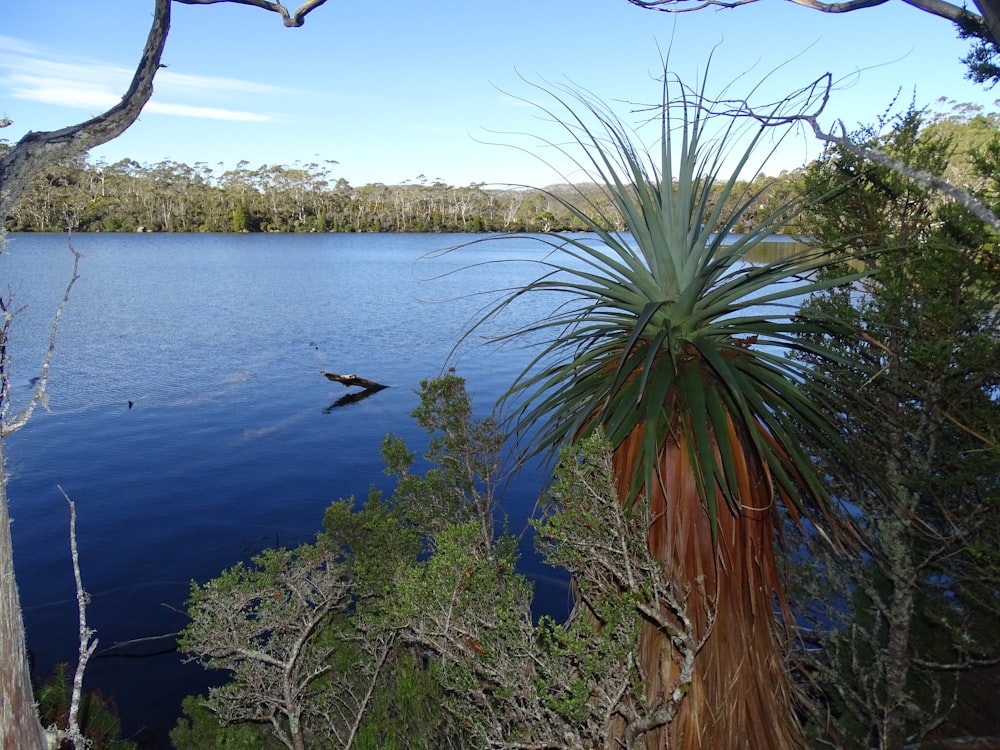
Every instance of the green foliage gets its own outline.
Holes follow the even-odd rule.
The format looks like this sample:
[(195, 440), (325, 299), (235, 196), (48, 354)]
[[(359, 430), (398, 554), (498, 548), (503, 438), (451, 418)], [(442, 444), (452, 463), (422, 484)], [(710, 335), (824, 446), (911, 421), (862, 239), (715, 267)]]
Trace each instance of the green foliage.
[[(228, 669), (233, 680), (204, 698), (190, 699), (174, 735), (178, 749), (200, 746), (239, 750), (270, 723), (269, 742), (297, 748), (293, 715), (298, 718), (303, 745), (363, 748), (455, 748), (501, 746), (585, 746), (600, 742), (624, 695), (631, 695), (637, 711), (643, 711), (643, 684), (633, 655), (640, 620), (655, 600), (677, 598), (638, 536), (621, 537), (628, 523), (614, 496), (608, 446), (598, 434), (566, 453), (558, 467), (550, 512), (536, 525), (548, 562), (573, 569), (594, 619), (532, 621), (532, 584), (517, 571), (519, 539), (506, 532), (486, 539), (481, 513), (494, 513), (493, 478), (499, 477), (499, 436), (492, 419), (475, 420), (461, 378), (451, 374), (423, 384), (415, 419), (431, 433), (423, 475), (413, 473), (414, 456), (400, 440), (390, 437), (382, 448), (387, 468), (399, 481), (389, 500), (374, 491), (361, 509), (348, 500), (331, 504), (316, 543), (291, 550), (269, 550), (203, 585), (193, 584), (189, 610), (193, 620), (181, 637), (181, 647), (207, 666)], [(292, 711), (283, 696), (296, 695), (297, 709)]]
[(216, 715), (205, 706), (207, 699), (203, 696), (188, 696), (182, 701), (182, 716), (170, 733), (170, 739), (174, 750), (277, 750), (283, 746), (271, 735), (266, 726), (251, 723), (223, 724)]
[(414, 650), (401, 652), (398, 662), (377, 695), (369, 714), (360, 729), (355, 744), (358, 750), (438, 750), (467, 747), (467, 734), (454, 717), (442, 710), (441, 704), (447, 698), (442, 691), (438, 665), (435, 661), (420, 657)]
[(239, 202), (233, 210), (232, 229), (235, 232), (245, 232), (250, 231), (250, 218), (246, 207), (243, 202)]
[(557, 678), (542, 687), (555, 703), (552, 707), (569, 721), (582, 721), (581, 711), (590, 710), (593, 687), (613, 672), (627, 679), (627, 692), (634, 697), (642, 696), (640, 673), (631, 674), (625, 666), (633, 663), (639, 628), (644, 613), (659, 608), (656, 599), (665, 583), (663, 567), (654, 561), (647, 547), (639, 516), (623, 512), (618, 501), (610, 460), (611, 448), (601, 432), (597, 432), (562, 452), (550, 491), (550, 503), (543, 518), (532, 523), (536, 531), (536, 543), (549, 565), (570, 571), (581, 603), (589, 616), (575, 620), (568, 626), (544, 619), (539, 626), (544, 651), (570, 662), (565, 670), (566, 680), (559, 680), (559, 670), (551, 670)]
[[(121, 728), (114, 700), (105, 697), (98, 691), (87, 691), (81, 697), (78, 720), (82, 733), (93, 750), (135, 750), (139, 747), (133, 742), (121, 738)], [(54, 726), (66, 730), (72, 691), (72, 675), (67, 664), (61, 663), (56, 665), (54, 674), (39, 687), (37, 694), (39, 717), (43, 726)]]
[(644, 683), (636, 659), (639, 625), (646, 616), (671, 628), (679, 643), (696, 649), (678, 590), (651, 555), (616, 500), (607, 442), (597, 433), (576, 447), (567, 448), (557, 467), (549, 512), (533, 526), (548, 564), (568, 568), (575, 576), (585, 610), (564, 624), (547, 617), (535, 623), (531, 615), (532, 586), (517, 570), (517, 539), (503, 534), (491, 545), (483, 546), (476, 521), (446, 527), (437, 537), (434, 554), (408, 569), (397, 581), (394, 617), (401, 633), (438, 655), (446, 711), (462, 721), (476, 747), (594, 747), (606, 743), (612, 716), (620, 716), (635, 726), (655, 727), (667, 719), (686, 692), (687, 682), (679, 681), (673, 696), (654, 706), (647, 706)]
[(960, 38), (973, 40), (973, 47), (962, 61), (967, 67), (966, 78), (991, 88), (1000, 80), (1000, 46), (990, 33), (982, 18), (969, 14), (956, 21)]
[(387, 473), (395, 475), (397, 484), (393, 503), (407, 514), (409, 520), (432, 541), (445, 526), (475, 518), (479, 522), (482, 542), (486, 547), (494, 540), (493, 515), (500, 485), (504, 479), (500, 458), (505, 438), (493, 417), (475, 420), (463, 380), (451, 371), (439, 379), (421, 381), (421, 402), (412, 415), (430, 437), (427, 451), (422, 458), (431, 466), (422, 476), (411, 474), (413, 457), (398, 438), (389, 434), (382, 446)]
[[(946, 716), (957, 673), (1000, 652), (994, 621), (1000, 612), (1000, 569), (995, 565), (1000, 513), (1000, 336), (1000, 282), (996, 237), (963, 209), (885, 168), (858, 161), (852, 154), (833, 149), (807, 171), (806, 189), (826, 194), (839, 185), (834, 197), (815, 206), (805, 223), (818, 246), (860, 257), (872, 273), (863, 285), (834, 289), (810, 299), (803, 310), (842, 317), (864, 333), (862, 340), (828, 339), (827, 344), (842, 351), (844, 366), (815, 365), (803, 391), (834, 389), (841, 404), (840, 428), (857, 447), (863, 462), (855, 473), (838, 472), (822, 449), (815, 450), (844, 504), (854, 509), (858, 529), (872, 557), (816, 557), (806, 566), (822, 591), (807, 591), (803, 597), (820, 608), (817, 627), (824, 643), (813, 668), (833, 708), (834, 726), (852, 746), (900, 747), (905, 737), (919, 736)], [(912, 109), (892, 122), (892, 130), (884, 136), (869, 128), (857, 135), (909, 165), (936, 174), (947, 172), (954, 145)], [(982, 201), (997, 206), (999, 140), (994, 123), (992, 141), (973, 159)], [(891, 248), (890, 253), (868, 254), (876, 247)]]
[(318, 535), (317, 546), (337, 559), (350, 570), (352, 579), (351, 596), (355, 599), (375, 602), (391, 593), (392, 581), (397, 571), (417, 557), (422, 549), (420, 534), (417, 529), (407, 522), (400, 509), (384, 501), (380, 494), (373, 490), (361, 511), (355, 508), (352, 500), (334, 502), (326, 511), (323, 522), (324, 531)]
[[(210, 668), (230, 670), (234, 681), (210, 691), (206, 706), (227, 722), (271, 722), (276, 737), (288, 747), (298, 747), (305, 736), (327, 737), (327, 726), (317, 727), (324, 717), (320, 708), (324, 696), (341, 677), (348, 682), (362, 657), (355, 650), (325, 634), (339, 625), (351, 603), (348, 570), (340, 562), (314, 545), (303, 545), (293, 550), (267, 550), (254, 558), (249, 566), (238, 564), (203, 586), (194, 583), (187, 607), (192, 620), (179, 637), (180, 649)], [(331, 727), (332, 736), (339, 737), (344, 727)]]
[[(244, 161), (236, 168), (217, 175), (203, 163), (195, 167), (170, 161), (144, 165), (127, 159), (111, 164), (81, 160), (51, 169), (32, 182), (4, 224), (12, 231), (60, 231), (67, 208), (76, 215), (78, 231), (135, 231), (139, 226), (151, 231), (257, 232), (261, 231), (326, 232), (498, 232), (579, 231), (586, 228), (558, 202), (542, 192), (522, 189), (490, 189), (481, 184), (450, 186), (443, 183), (351, 186), (344, 180), (331, 180), (329, 164), (263, 165), (251, 170)], [(594, 185), (562, 189), (587, 196), (590, 202), (601, 204), (604, 198)], [(608, 207), (605, 213), (613, 218), (614, 210)], [(580, 202), (568, 193), (570, 202)]]
[[(552, 94), (558, 113), (543, 111), (564, 126), (584, 154), (575, 158), (588, 165), (604, 187), (605, 203), (598, 206), (577, 195), (581, 208), (559, 195), (554, 195), (596, 238), (541, 237), (555, 251), (544, 261), (540, 278), (504, 297), (484, 318), (495, 316), (526, 294), (556, 296), (569, 301), (551, 314), (508, 335), (542, 342), (543, 349), (503, 398), (515, 404), (516, 430), (535, 431), (537, 451), (548, 452), (601, 426), (614, 448), (642, 433), (632, 472), (633, 491), (653, 486), (663, 444), (674, 439), (690, 450), (700, 497), (709, 512), (714, 532), (718, 522), (717, 490), (734, 513), (742, 503), (734, 455), (744, 450), (753, 454), (788, 501), (802, 509), (827, 506), (828, 491), (808, 469), (810, 457), (801, 449), (800, 432), (848, 449), (830, 425), (821, 401), (804, 399), (795, 384), (803, 377), (797, 361), (777, 355), (801, 332), (829, 329), (837, 324), (830, 317), (788, 318), (773, 310), (837, 282), (816, 280), (816, 272), (831, 263), (828, 256), (810, 251), (758, 265), (746, 263), (748, 254), (803, 208), (798, 199), (759, 216), (735, 242), (729, 238), (747, 206), (758, 205), (761, 193), (735, 177), (724, 178), (722, 166), (736, 174), (749, 165), (760, 142), (774, 134), (765, 125), (742, 134), (734, 121), (725, 136), (708, 138), (700, 91), (691, 93), (677, 82), (678, 101), (670, 103), (674, 89), (665, 72), (662, 113), (656, 119), (659, 153), (648, 162), (639, 138), (601, 103), (568, 87)], [(605, 204), (623, 217), (630, 234), (606, 229), (616, 224)], [(727, 151), (736, 135), (747, 135), (744, 149), (735, 155)], [(834, 356), (812, 344), (815, 356)], [(579, 115), (561, 97), (578, 102)], [(664, 182), (663, 175), (677, 175), (672, 185)]]
[[(450, 530), (449, 523), (475, 518), (478, 506), (493, 511), (493, 498), (477, 499), (489, 483), (474, 473), (480, 464), (495, 476), (497, 467), (482, 463), (497, 441), (492, 429), (473, 420), (462, 380), (453, 375), (423, 384), (422, 405), (413, 416), (434, 433), (426, 458), (433, 462), (424, 477), (410, 474), (413, 457), (399, 439), (387, 439), (383, 452), (389, 470), (400, 473), (399, 487), (389, 501), (373, 490), (363, 508), (356, 509), (352, 500), (337, 501), (328, 508), (317, 542), (289, 550), (267, 550), (246, 564), (238, 564), (205, 585), (193, 584), (188, 606), (192, 621), (180, 637), (180, 648), (210, 668), (229, 669), (233, 681), (212, 691), (203, 702), (217, 721), (199, 712), (189, 724), (203, 731), (217, 731), (216, 723), (271, 723), (275, 737), (286, 747), (330, 743), (355, 747), (462, 747), (464, 731), (440, 706), (444, 699), (437, 664), (428, 664), (421, 651), (399, 637), (398, 616), (400, 583), (438, 543), (436, 529)], [(427, 516), (416, 508), (432, 497), (447, 497), (449, 518), (432, 529), (419, 527), (413, 520)], [(488, 547), (493, 540), (482, 540), (483, 521), (475, 520), (479, 548)], [(465, 453), (445, 454), (445, 446)]]

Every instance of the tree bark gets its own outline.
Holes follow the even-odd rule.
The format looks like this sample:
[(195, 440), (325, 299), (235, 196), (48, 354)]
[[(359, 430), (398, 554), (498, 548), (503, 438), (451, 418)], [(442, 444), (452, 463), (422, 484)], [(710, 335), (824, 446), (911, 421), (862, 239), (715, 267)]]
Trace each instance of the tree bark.
[[(90, 120), (58, 130), (26, 133), (0, 162), (0, 226), (4, 222), (32, 179), (44, 168), (79, 155), (118, 136), (134, 123), (152, 94), (154, 77), (161, 66), (160, 61), (170, 26), (171, 0), (155, 0), (153, 19), (143, 52), (128, 90), (117, 105)], [(47, 747), (46, 735), (40, 724), (33, 698), (24, 629), (13, 565), (13, 551), (7, 493), (7, 477), (3, 470), (2, 439), (16, 428), (5, 422), (7, 386), (5, 381), (0, 387), (0, 750), (42, 750)], [(191, 4), (214, 2), (239, 2), (281, 13), (286, 26), (300, 26), (307, 14), (326, 0), (307, 0), (291, 17), (280, 3), (259, 0), (177, 0)], [(6, 321), (0, 333), (0, 380), (5, 378), (6, 339), (8, 328)], [(0, 127), (11, 124), (5, 118), (0, 120)]]
[(990, 38), (1000, 46), (1000, 2), (997, 0), (975, 0), (975, 4), (980, 12), (983, 24), (988, 32)]
[[(676, 640), (657, 623), (647, 619), (639, 636), (638, 653), (649, 705), (656, 705), (684, 684), (675, 717), (669, 723), (645, 733), (636, 746), (644, 750), (754, 749), (797, 750), (806, 744), (793, 709), (793, 690), (782, 647), (782, 629), (773, 610), (777, 601), (786, 612), (775, 548), (775, 507), (770, 476), (750, 449), (736, 455), (742, 506), (739, 514), (731, 512), (720, 492), (717, 541), (713, 540), (710, 517), (699, 495), (691, 450), (683, 441), (667, 439), (660, 450), (659, 468), (653, 488), (643, 488), (640, 500), (651, 518), (646, 546), (684, 593), (695, 640), (701, 644), (691, 665), (686, 665)], [(624, 506), (637, 502), (632, 494), (632, 477), (644, 431), (640, 424), (616, 449), (612, 459), (619, 500)], [(619, 721), (604, 747), (610, 749), (629, 746), (627, 728)]]
[(11, 525), (7, 501), (2, 444), (0, 439), (0, 750), (41, 750), (47, 746), (44, 731), (40, 724), (33, 697), (22, 615), (14, 573)]
[(176, 0), (176, 2), (193, 5), (201, 5), (225, 2), (248, 5), (279, 13), (286, 27), (298, 27), (303, 25), (305, 17), (312, 10), (324, 4), (327, 0), (307, 0), (292, 14), (279, 2), (273, 2), (269, 0)]
[[(0, 216), (4, 221), (31, 179), (44, 167), (68, 159), (116, 138), (133, 124), (152, 95), (154, 77), (161, 66), (160, 61), (170, 26), (171, 0), (155, 0), (153, 22), (140, 60), (130, 86), (119, 104), (100, 115), (84, 122), (54, 131), (42, 132), (28, 132), (0, 162)], [(307, 14), (327, 1), (325, 0), (307, 0), (291, 15), (281, 3), (267, 0), (174, 0), (188, 4), (196, 5), (226, 2), (249, 5), (280, 13), (286, 26), (297, 27), (302, 25)]]
[[(906, 4), (928, 13), (956, 23), (963, 20), (979, 20), (982, 35), (1000, 46), (1000, 4), (995, 0), (973, 0), (980, 16), (968, 10), (965, 4), (958, 4), (944, 0), (903, 0)], [(759, 1), (757, 0), (627, 0), (632, 4), (643, 8), (675, 13), (696, 11), (708, 7), (725, 8), (729, 9)], [(830, 2), (826, 0), (788, 0), (789, 2), (826, 13), (842, 14), (885, 4), (889, 0), (844, 0), (840, 2)]]

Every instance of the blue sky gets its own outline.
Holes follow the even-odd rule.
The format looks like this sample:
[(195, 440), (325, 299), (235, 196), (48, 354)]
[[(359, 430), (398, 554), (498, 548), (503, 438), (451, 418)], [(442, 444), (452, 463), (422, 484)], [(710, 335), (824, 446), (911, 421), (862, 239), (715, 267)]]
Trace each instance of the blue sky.
[[(948, 23), (894, 0), (879, 7), (835, 16), (772, 0), (730, 10), (669, 15), (636, 8), (624, 0), (506, 0), (502, 3), (438, 0), (416, 3), (333, 0), (312, 13), (302, 29), (284, 29), (277, 14), (239, 5), (174, 6), (172, 27), (153, 98), (139, 121), (121, 137), (90, 154), (111, 163), (125, 157), (150, 165), (163, 160), (205, 164), (218, 174), (245, 159), (250, 165), (337, 162), (330, 172), (354, 185), (440, 179), (455, 186), (475, 182), (544, 185), (562, 181), (558, 173), (538, 159), (552, 155), (516, 133), (558, 137), (523, 99), (538, 98), (528, 81), (573, 82), (612, 104), (627, 121), (634, 104), (658, 100), (662, 53), (670, 50), (671, 71), (694, 83), (712, 58), (709, 92), (733, 83), (729, 93), (742, 93), (769, 74), (763, 94), (772, 96), (794, 91), (827, 72), (838, 82), (821, 123), (841, 119), (850, 127), (875, 120), (899, 92), (904, 106), (915, 92), (917, 103), (932, 105), (940, 97), (992, 107), (999, 94), (967, 82), (959, 59), (969, 49)], [(113, 104), (126, 88), (148, 32), (153, 0), (47, 0), (43, 3), (5, 2), (0, 10), (0, 114), (15, 121), (0, 137), (15, 142), (25, 131), (54, 129), (86, 119)], [(801, 165), (818, 153), (819, 145), (801, 133), (788, 139), (763, 170), (771, 175)]]

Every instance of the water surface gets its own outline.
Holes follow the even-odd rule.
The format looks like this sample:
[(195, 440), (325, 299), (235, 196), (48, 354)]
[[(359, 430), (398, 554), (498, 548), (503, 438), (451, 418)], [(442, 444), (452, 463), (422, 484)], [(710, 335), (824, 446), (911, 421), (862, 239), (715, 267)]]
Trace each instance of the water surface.
[[(314, 537), (328, 503), (349, 496), (365, 497), (372, 483), (388, 488), (377, 450), (387, 431), (403, 435), (416, 448), (423, 442), (410, 417), (419, 383), (452, 365), (466, 378), (477, 410), (485, 414), (525, 361), (524, 351), (487, 345), (479, 335), (452, 351), (485, 300), (469, 292), (515, 285), (536, 273), (528, 264), (493, 264), (496, 259), (542, 256), (542, 246), (520, 239), (427, 258), (427, 254), (471, 238), (443, 235), (120, 235), (74, 235), (72, 242), (85, 258), (60, 326), (51, 377), (49, 407), (6, 442), (16, 564), (28, 634), (41, 676), (60, 660), (76, 664), (76, 607), (67, 533), (68, 511), (58, 485), (77, 503), (79, 545), (85, 586), (94, 598), (87, 614), (103, 648), (122, 641), (174, 633), (184, 625), (183, 605), (191, 579), (203, 581), (269, 545), (294, 545)], [(12, 333), (14, 408), (25, 405), (47, 344), (51, 318), (70, 274), (72, 262), (65, 235), (14, 235), (0, 263), (3, 280), (16, 291), (14, 305), (27, 305)], [(184, 695), (205, 688), (207, 676), (197, 665), (182, 665), (169, 639), (145, 642), (127, 650), (131, 654), (165, 651), (156, 657), (105, 656), (91, 662), (86, 685), (115, 695), (128, 731), (169, 729)], [(321, 370), (358, 374), (391, 387), (346, 408), (328, 408), (348, 391), (320, 375)], [(535, 501), (539, 478), (530, 475), (511, 487), (502, 508), (520, 527)], [(567, 603), (564, 587), (529, 558), (525, 565), (541, 579), (541, 606), (561, 612)], [(515, 312), (483, 334), (490, 335), (519, 322)], [(456, 275), (457, 268), (486, 263)]]

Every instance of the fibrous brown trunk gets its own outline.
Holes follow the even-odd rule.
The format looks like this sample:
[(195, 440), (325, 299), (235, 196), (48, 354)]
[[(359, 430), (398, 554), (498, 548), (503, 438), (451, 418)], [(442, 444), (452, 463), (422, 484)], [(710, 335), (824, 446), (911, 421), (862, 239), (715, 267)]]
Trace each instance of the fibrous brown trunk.
[[(711, 518), (700, 496), (687, 445), (669, 438), (660, 451), (657, 483), (634, 500), (631, 481), (642, 438), (641, 426), (614, 452), (613, 463), (621, 501), (647, 504), (650, 519), (648, 547), (687, 596), (687, 612), (698, 640), (708, 635), (696, 656), (687, 691), (671, 723), (644, 735), (644, 750), (676, 749), (699, 750), (706, 748), (788, 750), (805, 746), (793, 706), (791, 681), (779, 637), (780, 624), (774, 608), (782, 593), (775, 553), (775, 509), (770, 478), (753, 454), (736, 456), (741, 508), (738, 513), (730, 511), (719, 494), (717, 542), (713, 542)], [(647, 621), (640, 632), (639, 658), (646, 676), (646, 697), (652, 707), (664, 700), (678, 683), (684, 657), (672, 643), (669, 635)], [(617, 747), (621, 737), (610, 737), (606, 747)]]

